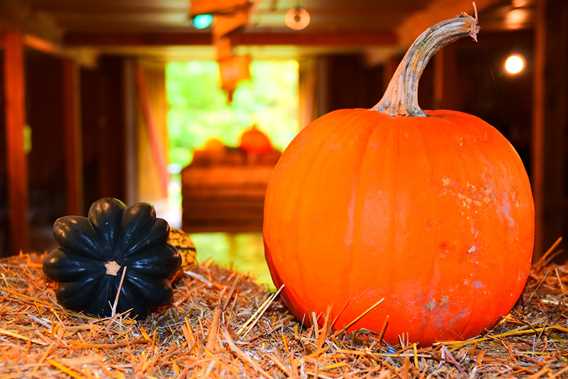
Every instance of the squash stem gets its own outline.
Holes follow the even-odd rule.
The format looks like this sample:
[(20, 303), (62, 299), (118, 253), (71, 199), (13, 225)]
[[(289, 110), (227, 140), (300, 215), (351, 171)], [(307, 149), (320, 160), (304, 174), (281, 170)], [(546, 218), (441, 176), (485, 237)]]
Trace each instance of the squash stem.
[(106, 275), (113, 276), (117, 276), (119, 271), (120, 271), (121, 267), (116, 261), (109, 261), (105, 263), (104, 266), (106, 270)]
[(476, 41), (479, 30), (477, 11), (474, 2), (475, 17), (463, 13), (456, 17), (439, 22), (425, 31), (415, 40), (406, 53), (394, 74), (382, 98), (372, 109), (377, 111), (386, 113), (391, 116), (427, 117), (418, 104), (418, 84), (425, 68), (436, 52), (445, 46), (463, 37), (469, 36)]

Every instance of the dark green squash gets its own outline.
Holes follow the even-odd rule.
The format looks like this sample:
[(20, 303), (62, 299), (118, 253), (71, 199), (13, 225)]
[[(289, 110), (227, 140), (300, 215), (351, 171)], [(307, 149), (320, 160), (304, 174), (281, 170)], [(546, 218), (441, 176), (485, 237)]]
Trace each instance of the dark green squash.
[[(119, 313), (131, 310), (131, 317), (144, 317), (159, 307), (171, 303), (173, 294), (171, 283), (171, 279), (181, 265), (181, 259), (176, 249), (167, 243), (169, 231), (169, 226), (165, 220), (157, 218), (153, 207), (145, 203), (140, 203), (127, 207), (119, 200), (112, 198), (104, 198), (93, 203), (88, 212), (88, 217), (76, 216), (65, 216), (55, 221), (53, 228), (54, 236), (60, 247), (52, 251), (46, 258), (43, 264), (43, 269), (46, 275), (59, 283), (56, 295), (58, 302), (66, 308), (103, 317), (110, 316), (120, 286), (120, 293), (115, 311)], [(120, 283), (123, 276), (122, 287)]]

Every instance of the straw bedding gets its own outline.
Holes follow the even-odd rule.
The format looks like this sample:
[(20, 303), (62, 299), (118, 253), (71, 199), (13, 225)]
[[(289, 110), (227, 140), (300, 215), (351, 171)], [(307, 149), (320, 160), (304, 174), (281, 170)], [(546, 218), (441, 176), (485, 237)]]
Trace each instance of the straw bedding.
[(461, 342), (446, 342), (425, 349), (402, 341), (398, 346), (389, 346), (381, 341), (380, 335), (362, 331), (355, 333), (331, 332), (328, 327), (301, 327), (274, 296), (248, 278), (207, 262), (191, 268), (176, 285), (174, 306), (137, 323), (123, 314), (107, 319), (97, 319), (64, 310), (56, 302), (50, 283), (46, 282), (41, 270), (41, 254), (24, 254), (0, 261), (0, 378), (103, 377), (113, 378), (164, 377), (287, 377), (298, 378), (377, 377), (381, 378), (400, 377), (568, 377), (568, 265), (554, 265), (549, 262), (556, 252), (553, 248), (535, 265), (521, 301), (497, 326), (480, 337)]

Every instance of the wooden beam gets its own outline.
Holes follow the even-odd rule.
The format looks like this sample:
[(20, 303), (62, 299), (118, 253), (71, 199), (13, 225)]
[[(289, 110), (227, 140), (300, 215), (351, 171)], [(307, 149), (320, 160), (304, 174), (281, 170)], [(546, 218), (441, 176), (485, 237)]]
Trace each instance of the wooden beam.
[[(389, 31), (375, 32), (346, 31), (341, 33), (327, 32), (303, 32), (299, 33), (283, 32), (256, 32), (236, 33), (230, 37), (233, 45), (281, 45), (334, 47), (339, 46), (397, 46), (397, 38), (395, 34)], [(109, 47), (158, 46), (210, 45), (213, 43), (211, 35), (207, 33), (183, 32), (176, 33), (170, 32), (168, 33), (137, 33), (133, 34), (115, 33), (71, 33), (64, 36), (64, 44), (68, 46)]]
[(0, 1), (0, 33), (9, 33), (16, 32), (20, 33), (24, 36), (28, 34), (38, 36), (43, 39), (53, 41), (60, 41), (62, 35), (62, 31), (53, 15), (46, 12), (38, 12), (35, 6), (31, 6), (30, 1), (24, 0), (19, 0), (15, 2), (11, 1)]
[(10, 252), (15, 252), (29, 247), (28, 212), (28, 196), (27, 159), (24, 147), (25, 103), (25, 84), (24, 49), (23, 36), (18, 32), (4, 34), (4, 86), (6, 129), (7, 171), (10, 241)]
[(568, 3), (564, 0), (538, 0), (535, 42), (533, 129), (532, 162), (533, 184), (536, 207), (537, 235), (535, 248), (537, 254), (541, 254), (558, 236), (566, 236), (568, 230), (567, 197), (566, 179), (568, 175), (566, 156), (568, 132), (568, 74), (565, 69), (568, 65), (568, 28)]
[(43, 38), (29, 34), (25, 34), (24, 37), (24, 45), (29, 48), (51, 55), (62, 55), (63, 53), (62, 48), (57, 44), (53, 42)]
[(345, 31), (340, 33), (332, 32), (317, 32), (295, 33), (280, 32), (268, 33), (244, 33), (231, 36), (234, 45), (285, 45), (304, 46), (351, 47), (355, 46), (359, 47), (364, 46), (393, 46), (397, 45), (397, 39), (396, 35), (389, 31), (379, 32), (367, 32)]
[[(448, 18), (454, 17), (464, 12), (473, 15), (472, 0), (432, 0), (425, 8), (407, 17), (397, 28), (397, 33), (400, 44), (404, 47), (408, 46), (425, 30), (429, 27), (438, 22)], [(479, 12), (488, 7), (498, 2), (500, 0), (476, 0), (475, 3)], [(481, 29), (483, 27), (483, 20), (480, 20)]]
[(63, 123), (65, 146), (65, 169), (66, 191), (66, 210), (68, 214), (83, 215), (83, 178), (82, 139), (80, 117), (80, 85), (79, 68), (77, 63), (69, 58), (62, 59), (63, 79)]
[(543, 228), (544, 220), (543, 216), (544, 188), (543, 184), (544, 178), (544, 165), (545, 161), (544, 152), (545, 106), (545, 87), (544, 83), (545, 65), (546, 15), (544, 7), (544, 3), (540, 2), (537, 6), (537, 16), (535, 34), (534, 69), (534, 83), (532, 141), (532, 177), (533, 193), (535, 204), (535, 220), (536, 226), (535, 249), (535, 254), (541, 252), (543, 247)]

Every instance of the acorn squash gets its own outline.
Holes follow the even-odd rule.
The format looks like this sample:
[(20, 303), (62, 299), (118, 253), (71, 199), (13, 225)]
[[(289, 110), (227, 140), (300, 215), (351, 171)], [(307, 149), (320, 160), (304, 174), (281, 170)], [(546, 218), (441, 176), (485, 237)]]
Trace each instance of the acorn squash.
[(88, 217), (78, 216), (66, 216), (55, 220), (52, 233), (60, 246), (51, 252), (44, 261), (43, 270), (49, 278), (58, 282), (56, 296), (59, 303), (69, 309), (103, 317), (130, 310), (130, 316), (141, 318), (146, 316), (157, 308), (171, 303), (173, 294), (171, 280), (181, 265), (181, 258), (176, 249), (167, 242), (170, 229), (166, 221), (157, 217), (153, 207), (145, 203), (138, 203), (128, 207), (119, 200), (112, 198), (104, 198), (93, 203), (88, 212)]

